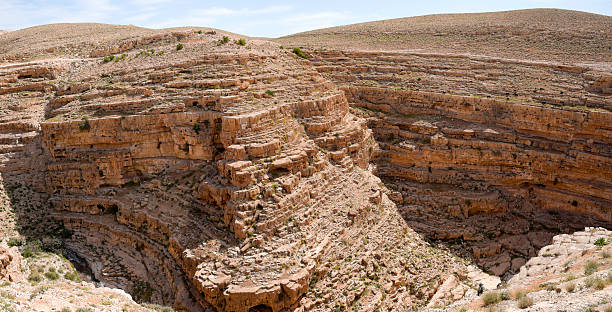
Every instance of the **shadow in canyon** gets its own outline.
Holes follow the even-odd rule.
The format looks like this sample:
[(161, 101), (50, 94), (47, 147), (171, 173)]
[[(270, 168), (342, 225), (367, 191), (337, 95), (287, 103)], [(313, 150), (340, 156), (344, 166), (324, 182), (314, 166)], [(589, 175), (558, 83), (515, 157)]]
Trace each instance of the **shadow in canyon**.
[[(487, 273), (499, 276), (504, 280), (510, 279), (531, 258), (537, 255), (541, 248), (552, 243), (552, 238), (559, 234), (570, 234), (588, 227), (597, 227), (612, 228), (612, 223), (584, 215), (561, 210), (542, 210), (530, 201), (517, 195), (513, 196), (499, 190), (501, 203), (508, 205), (494, 212), (471, 212), (467, 209), (459, 209), (456, 205), (442, 204), (447, 194), (436, 194), (436, 185), (420, 185), (397, 178), (382, 177), (382, 181), (393, 191), (392, 197), (400, 213), (410, 227), (435, 246), (448, 249), (458, 256), (469, 260)], [(470, 205), (470, 199), (460, 199), (468, 206)], [(437, 201), (429, 201), (423, 198), (437, 198)]]

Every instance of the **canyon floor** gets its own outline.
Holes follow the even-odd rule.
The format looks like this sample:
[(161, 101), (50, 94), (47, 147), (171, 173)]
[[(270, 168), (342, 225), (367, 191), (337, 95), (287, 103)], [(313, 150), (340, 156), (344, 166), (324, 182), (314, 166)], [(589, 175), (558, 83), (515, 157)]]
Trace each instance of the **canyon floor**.
[(211, 28), (188, 27), (158, 30), (103, 24), (56, 24), (0, 33), (0, 309), (11, 311), (606, 311), (612, 311), (612, 72), (612, 17), (565, 10), (540, 9), (492, 13), (437, 15), (374, 22), (318, 30), (275, 39), (251, 38)]

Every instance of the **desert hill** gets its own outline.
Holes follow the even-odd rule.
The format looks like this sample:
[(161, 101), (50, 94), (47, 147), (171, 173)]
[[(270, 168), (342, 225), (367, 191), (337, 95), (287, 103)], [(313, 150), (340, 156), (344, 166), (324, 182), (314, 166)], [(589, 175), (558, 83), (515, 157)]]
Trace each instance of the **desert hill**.
[(402, 18), (363, 23), (315, 30), (282, 37), (276, 40), (288, 46), (302, 46), (314, 49), (319, 48), (377, 50), (415, 50), (427, 52), (447, 52), (497, 56), (509, 58), (563, 61), (572, 62), (610, 62), (612, 58), (612, 36), (609, 30), (612, 28), (612, 17), (584, 12), (554, 9), (531, 9), (525, 10), (485, 13), (457, 14), (441, 14)]
[[(0, 308), (44, 311), (61, 309), (189, 311), (444, 311), (519, 308), (525, 298), (508, 292), (526, 293), (533, 310), (552, 306), (569, 311), (608, 307), (600, 301), (612, 291), (611, 233), (612, 221), (612, 75), (606, 46), (611, 35), (610, 18), (586, 13), (549, 9), (476, 14), (436, 15), (352, 25), (300, 34), (274, 40), (256, 39), (209, 28), (187, 27), (159, 30), (103, 24), (53, 24), (14, 31), (0, 35)], [(304, 56), (292, 51), (303, 46)]]

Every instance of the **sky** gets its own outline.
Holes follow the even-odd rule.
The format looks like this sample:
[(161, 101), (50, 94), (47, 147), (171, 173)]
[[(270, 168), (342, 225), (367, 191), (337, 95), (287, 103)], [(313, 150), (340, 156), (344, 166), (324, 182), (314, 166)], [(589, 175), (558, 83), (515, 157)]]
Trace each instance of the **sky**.
[(612, 16), (612, 0), (531, 0), (493, 1), (489, 0), (437, 1), (431, 0), (409, 1), (372, 0), (368, 1), (354, 0), (341, 0), (275, 1), (269, 0), (249, 1), (141, 0), (0, 0), (0, 29), (15, 30), (45, 24), (67, 22), (93, 22), (142, 26), (150, 28), (162, 28), (184, 26), (199, 26), (216, 28), (249, 36), (266, 37), (276, 37), (321, 28), (376, 20), (441, 13), (457, 13), (484, 12), (533, 8), (557, 8), (577, 10)]

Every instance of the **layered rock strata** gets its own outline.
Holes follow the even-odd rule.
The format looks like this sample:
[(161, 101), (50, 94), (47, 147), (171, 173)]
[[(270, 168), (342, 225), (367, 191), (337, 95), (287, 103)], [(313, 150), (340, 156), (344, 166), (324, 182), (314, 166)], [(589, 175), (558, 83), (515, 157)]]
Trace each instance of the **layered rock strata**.
[[(388, 307), (399, 305), (422, 306), (433, 294), (426, 285), (439, 283), (446, 275), (458, 273), (467, 286), (487, 278), (485, 274), (468, 277), (466, 264), (460, 261), (449, 267), (450, 253), (432, 249), (407, 227), (380, 182), (367, 168), (378, 147), (364, 119), (351, 115), (345, 95), (309, 65), (268, 42), (251, 41), (249, 47), (222, 43), (222, 35), (193, 33), (184, 38), (164, 37), (144, 51), (126, 50), (126, 55), (107, 63), (100, 58), (13, 64), (5, 67), (8, 87), (1, 89), (7, 104), (32, 88), (36, 93), (37, 106), (30, 105), (27, 115), (34, 139), (29, 142), (30, 154), (10, 154), (11, 163), (24, 165), (20, 179), (39, 180), (22, 184), (23, 190), (8, 195), (34, 194), (42, 216), (61, 222), (66, 246), (89, 264), (94, 278), (105, 285), (125, 289), (139, 302), (154, 302), (189, 310), (259, 311), (294, 308), (323, 310), (347, 306)], [(377, 253), (375, 262), (367, 260), (376, 248), (410, 244), (405, 260), (397, 261), (391, 252)], [(364, 236), (379, 237), (383, 232), (390, 236), (347, 248), (348, 242)], [(178, 50), (164, 40), (183, 40), (185, 48)], [(337, 282), (342, 271), (342, 283), (331, 288), (330, 279)], [(29, 209), (22, 209), (17, 217), (26, 219)], [(410, 258), (417, 252), (424, 261)], [(29, 73), (40, 66), (40, 74)], [(6, 168), (13, 175), (20, 171)], [(306, 295), (314, 288), (317, 295)], [(386, 222), (375, 216), (384, 214)]]
[(392, 196), (410, 225), (432, 239), (449, 241), (475, 258), (478, 263), (497, 275), (514, 273), (558, 232), (568, 232), (589, 225), (609, 226), (612, 221), (612, 161), (610, 148), (612, 140), (612, 99), (603, 85), (611, 74), (598, 67), (519, 61), (484, 57), (421, 53), (313, 51), (311, 59), (317, 70), (340, 85), (358, 114), (366, 118), (382, 151), (376, 159), (378, 175), (395, 191)]

